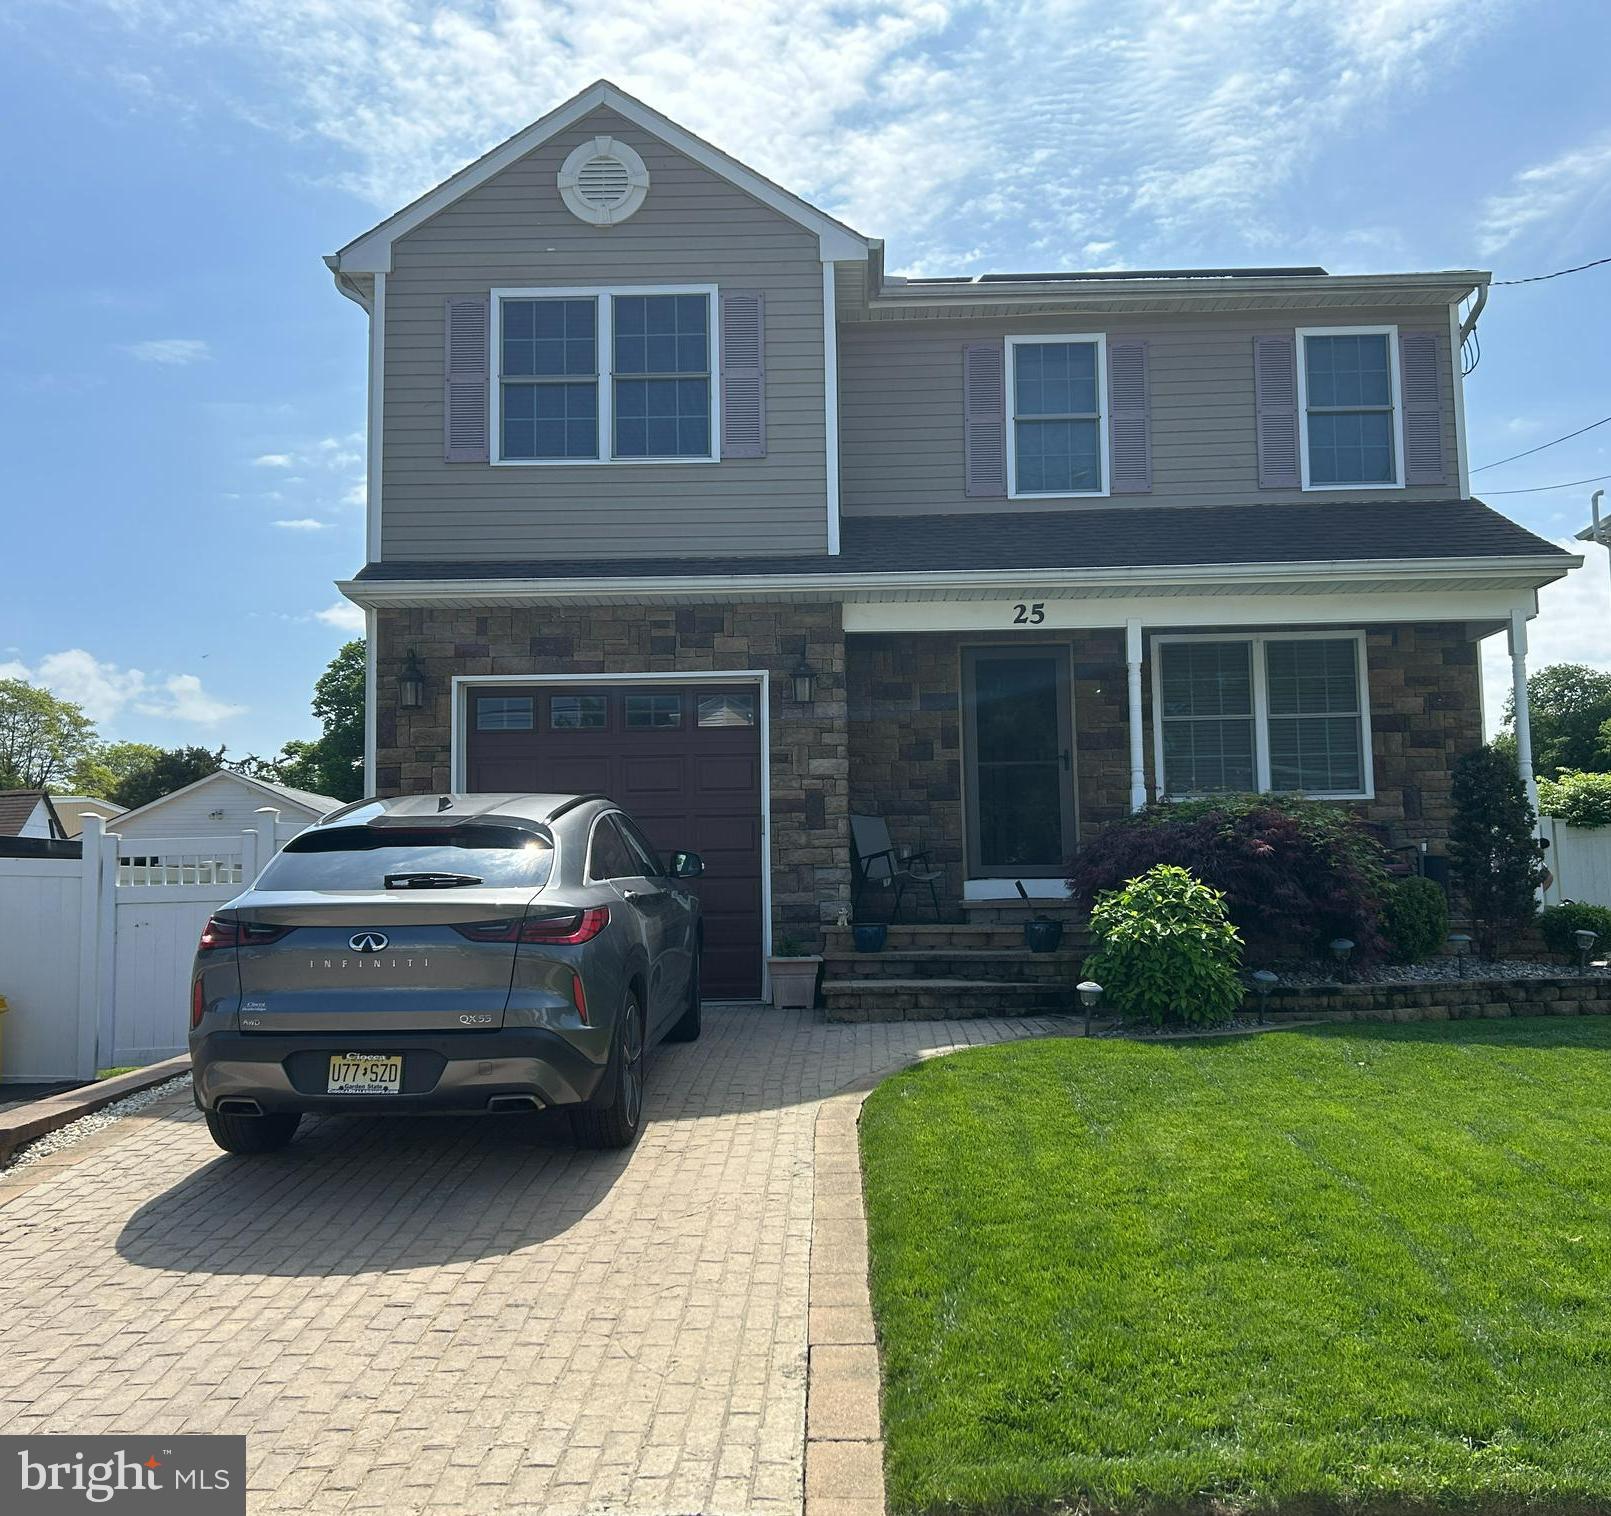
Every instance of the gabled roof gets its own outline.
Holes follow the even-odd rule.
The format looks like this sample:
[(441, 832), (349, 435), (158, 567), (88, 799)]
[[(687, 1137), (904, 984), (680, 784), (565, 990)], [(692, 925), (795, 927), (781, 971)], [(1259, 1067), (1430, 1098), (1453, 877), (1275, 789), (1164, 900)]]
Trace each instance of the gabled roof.
[(45, 807), (52, 837), (63, 838), (67, 835), (48, 792), (41, 789), (0, 789), (0, 836), (18, 836), (41, 804)]
[(116, 830), (130, 821), (138, 819), (176, 799), (203, 787), (226, 781), (233, 781), (262, 793), (265, 800), (293, 804), (318, 816), (326, 815), (348, 803), (331, 797), (297, 789), (272, 781), (258, 779), (227, 769), (220, 769), (199, 779), (113, 818), (111, 827)]
[(600, 79), (324, 260), (337, 278), (391, 271), (393, 242), (596, 109), (609, 108), (666, 144), (817, 235), (824, 260), (865, 260), (871, 243), (867, 238), (709, 144), (608, 81)]

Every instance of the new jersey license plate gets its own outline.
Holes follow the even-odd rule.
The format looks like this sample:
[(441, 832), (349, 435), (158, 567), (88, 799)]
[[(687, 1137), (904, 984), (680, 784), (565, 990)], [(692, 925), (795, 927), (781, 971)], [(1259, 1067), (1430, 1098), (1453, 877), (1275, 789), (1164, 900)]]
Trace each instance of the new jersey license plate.
[(402, 1055), (345, 1054), (331, 1056), (327, 1092), (333, 1094), (400, 1094), (402, 1072)]

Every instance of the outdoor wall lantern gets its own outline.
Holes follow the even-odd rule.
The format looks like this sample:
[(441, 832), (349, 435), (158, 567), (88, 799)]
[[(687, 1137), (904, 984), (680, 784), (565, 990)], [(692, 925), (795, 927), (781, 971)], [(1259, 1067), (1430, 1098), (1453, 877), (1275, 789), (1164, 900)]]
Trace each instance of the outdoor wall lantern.
[(1578, 950), (1580, 963), (1580, 972), (1587, 973), (1591, 953), (1599, 937), (1598, 933), (1589, 929), (1580, 929), (1573, 933)]
[(815, 672), (803, 657), (792, 672), (793, 695), (797, 702), (809, 704), (814, 700)]
[(418, 662), (415, 651), (410, 648), (405, 666), (398, 678), (399, 707), (405, 710), (417, 710), (423, 708), (424, 702), (426, 677)]
[(1089, 1036), (1091, 1031), (1091, 1019), (1101, 999), (1104, 987), (1091, 979), (1078, 983), (1077, 989), (1085, 1014), (1085, 1035)]
[(1448, 941), (1455, 953), (1458, 969), (1458, 978), (1466, 978), (1466, 956), (1469, 951), (1473, 938), (1468, 934), (1460, 933), (1449, 934)]

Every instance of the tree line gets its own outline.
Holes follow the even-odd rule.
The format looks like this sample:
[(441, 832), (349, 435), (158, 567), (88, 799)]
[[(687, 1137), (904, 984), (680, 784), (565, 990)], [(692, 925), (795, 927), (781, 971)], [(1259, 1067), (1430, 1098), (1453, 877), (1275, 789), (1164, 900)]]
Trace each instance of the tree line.
[(223, 745), (215, 749), (193, 745), (169, 748), (142, 742), (104, 740), (81, 707), (23, 679), (0, 679), (0, 788), (37, 788), (101, 798), (132, 810), (223, 768), (343, 800), (361, 797), (365, 690), (365, 644), (360, 638), (343, 645), (316, 682), (311, 707), (323, 731), (312, 741), (291, 739), (272, 758), (250, 754), (232, 759)]

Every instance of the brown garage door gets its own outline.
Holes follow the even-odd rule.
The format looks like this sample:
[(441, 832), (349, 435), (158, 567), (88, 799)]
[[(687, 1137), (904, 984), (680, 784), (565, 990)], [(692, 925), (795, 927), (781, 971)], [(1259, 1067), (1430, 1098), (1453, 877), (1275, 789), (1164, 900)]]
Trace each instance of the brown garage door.
[(662, 856), (679, 847), (701, 853), (707, 872), (697, 884), (705, 927), (704, 990), (711, 998), (750, 998), (760, 994), (762, 945), (760, 698), (755, 686), (577, 685), (477, 686), (471, 690), (466, 718), (468, 786), (474, 791), (603, 792), (636, 817)]

